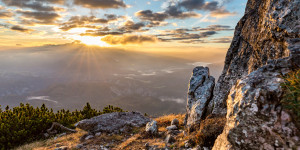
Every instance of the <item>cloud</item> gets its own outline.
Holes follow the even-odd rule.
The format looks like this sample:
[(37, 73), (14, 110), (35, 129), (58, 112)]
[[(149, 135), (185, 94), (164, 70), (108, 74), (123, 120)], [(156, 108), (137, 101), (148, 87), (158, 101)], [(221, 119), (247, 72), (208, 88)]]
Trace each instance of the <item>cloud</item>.
[(22, 26), (20, 26), (15, 25), (10, 28), (10, 29), (15, 31), (27, 33), (34, 31), (34, 30), (21, 27)]
[(220, 17), (232, 15), (235, 14), (230, 12), (220, 5), (218, 1), (215, 1), (205, 2), (205, 0), (184, 0), (180, 1), (176, 0), (168, 0), (170, 1), (163, 3), (166, 5), (164, 11), (160, 12), (154, 12), (151, 10), (141, 10), (135, 13), (135, 16), (139, 17), (141, 20), (152, 21), (163, 21), (167, 19), (179, 19), (194, 18), (201, 17), (202, 15), (195, 12), (192, 10), (200, 10), (209, 11), (211, 12), (211, 16), (216, 17)]
[(147, 42), (153, 43), (154, 42), (158, 41), (158, 40), (155, 36), (143, 35), (126, 35), (128, 34), (121, 36), (117, 36), (109, 35), (101, 39), (103, 41), (109, 44), (113, 45), (117, 45), (122, 44), (122, 45), (133, 44), (141, 44)]
[(46, 2), (50, 2), (61, 3), (61, 0), (2, 0), (2, 2), (8, 6), (13, 6), (21, 8), (28, 8), (39, 11), (64, 11), (64, 9), (63, 8), (50, 6), (43, 4)]
[(232, 37), (224, 37), (220, 38), (216, 38), (211, 40), (210, 42), (213, 43), (231, 43), (232, 41)]
[(112, 30), (107, 27), (103, 27), (105, 28), (101, 28), (97, 30), (88, 30), (84, 33), (80, 34), (82, 36), (99, 36), (114, 35), (123, 35), (124, 33), (125, 32), (117, 31), (109, 31)]
[(163, 34), (157, 35), (161, 41), (165, 42), (178, 41), (182, 43), (190, 43), (192, 39), (193, 42), (198, 41), (196, 42), (201, 41), (201, 42), (204, 41), (200, 39), (211, 37), (210, 36), (217, 34), (217, 32), (215, 31), (206, 31), (204, 32), (196, 33), (182, 32)]
[(141, 31), (142, 31), (141, 29), (146, 26), (145, 23), (141, 22), (135, 23), (133, 21), (127, 20), (129, 21), (124, 22), (119, 28), (118, 30), (126, 32)]
[(65, 2), (65, 0), (37, 0), (41, 2), (45, 2), (57, 4), (64, 4)]
[(209, 25), (208, 27), (204, 28), (199, 27), (195, 27), (191, 30), (196, 31), (201, 31), (205, 30), (214, 31), (230, 31), (235, 30), (229, 26), (223, 25)]
[(155, 13), (151, 10), (142, 10), (137, 12), (136, 11), (135, 16), (136, 16), (140, 18), (141, 20), (154, 21), (163, 21), (169, 17), (166, 13), (160, 12)]
[(61, 16), (59, 14), (52, 12), (46, 12), (30, 11), (26, 11), (18, 10), (17, 13), (22, 14), (22, 20), (21, 22), (28, 25), (41, 24), (56, 24), (56, 22)]
[(142, 29), (147, 26), (146, 25), (144, 22), (140, 22), (136, 23), (130, 20), (127, 21), (123, 23), (119, 25), (121, 26), (114, 28), (116, 29), (111, 29), (107, 27), (102, 27), (96, 30), (87, 30), (86, 33), (81, 34), (81, 36), (97, 36), (114, 35), (119, 35), (136, 32), (144, 32), (150, 30), (148, 29)]
[(95, 9), (99, 8), (103, 9), (114, 8), (125, 8), (126, 6), (126, 4), (122, 1), (124, 0), (74, 0), (74, 4), (82, 6), (88, 8)]
[(232, 16), (234, 16), (238, 14), (235, 12), (230, 12), (224, 8), (219, 8), (221, 9), (218, 9), (214, 11), (213, 10), (210, 14), (211, 17), (220, 18), (222, 18)]
[(217, 1), (205, 2), (205, 0), (184, 0), (180, 2), (176, 5), (179, 7), (182, 7), (188, 10), (207, 10), (212, 11), (218, 9), (218, 7), (219, 3)]
[(165, 13), (169, 15), (171, 19), (172, 18), (177, 18), (182, 19), (196, 17), (194, 18), (201, 17), (201, 15), (197, 13), (191, 11), (185, 12), (182, 11), (179, 7), (173, 6), (169, 6), (165, 11)]
[(184, 12), (180, 10), (175, 7), (170, 7), (163, 12), (154, 12), (151, 10), (142, 10), (135, 13), (135, 16), (142, 20), (147, 21), (154, 22), (158, 23), (158, 21), (163, 21), (167, 19), (184, 19), (194, 17), (194, 18), (201, 17), (201, 14), (200, 14), (193, 12)]
[[(209, 41), (204, 40), (204, 39), (212, 36), (217, 34), (219, 30), (220, 31), (229, 31), (233, 30), (230, 26), (222, 25), (211, 25), (204, 28), (200, 27), (188, 28), (180, 28), (172, 30), (165, 30), (161, 31), (161, 34), (156, 35), (161, 41), (166, 42), (177, 41), (183, 43), (208, 43)], [(219, 43), (228, 42), (228, 39), (224, 39), (215, 39), (211, 41), (214, 43)]]
[(60, 29), (64, 31), (67, 31), (73, 28), (84, 28), (82, 27), (91, 28), (99, 28), (96, 26), (92, 24), (107, 24), (116, 21), (121, 18), (124, 18), (124, 16), (118, 16), (111, 14), (105, 14), (105, 17), (107, 18), (98, 18), (94, 16), (74, 16), (70, 18), (67, 22), (60, 24)]
[(151, 28), (152, 27), (164, 26), (168, 25), (168, 22), (162, 21), (152, 21), (148, 22), (148, 24), (146, 26)]
[(13, 17), (14, 15), (12, 12), (8, 11), (0, 11), (0, 19), (7, 19)]

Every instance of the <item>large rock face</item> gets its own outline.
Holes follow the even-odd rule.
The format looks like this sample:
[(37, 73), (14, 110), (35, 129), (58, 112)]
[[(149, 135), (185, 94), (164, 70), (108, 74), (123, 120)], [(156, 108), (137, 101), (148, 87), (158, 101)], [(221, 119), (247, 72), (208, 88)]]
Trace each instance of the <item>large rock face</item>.
[(293, 122), (291, 116), (282, 109), (280, 102), (283, 92), (280, 85), (284, 80), (281, 77), (281, 75), (287, 73), (289, 70), (290, 61), (282, 59), (265, 66), (253, 72), (247, 76), (237, 81), (237, 82), (231, 89), (227, 101), (227, 121), (222, 134), (216, 139), (213, 149), (215, 150), (230, 149), (238, 150), (236, 149), (264, 149), (268, 150), (281, 149), (300, 149), (300, 133)]
[(212, 97), (212, 94), (215, 83), (215, 81), (214, 77), (210, 76), (208, 67), (197, 67), (193, 70), (193, 74), (190, 80), (188, 95), (187, 106), (187, 112), (185, 120), (185, 123), (188, 127), (194, 124), (199, 122), (204, 115), (207, 110), (206, 109), (208, 104)]
[[(209, 114), (212, 116), (226, 116), (226, 123), (222, 134), (218, 136), (213, 147), (214, 150), (237, 149), (265, 149), (269, 150), (278, 149), (300, 149), (300, 133), (294, 124), (293, 119), (282, 107), (280, 101), (283, 95), (283, 91), (280, 85), (283, 81), (282, 76), (292, 71), (300, 68), (300, 0), (248, 0), (245, 14), (236, 27), (233, 40), (227, 54), (223, 72), (215, 86), (212, 99), (207, 99), (199, 104), (209, 103), (208, 107), (194, 110), (202, 110), (197, 113), (202, 119)], [(197, 120), (198, 118), (191, 115), (190, 102), (196, 101), (191, 98), (189, 90), (187, 116)], [(202, 85), (202, 79), (193, 85)], [(191, 106), (197, 106), (193, 102)], [(207, 113), (202, 114), (204, 109)]]
[(150, 119), (138, 112), (117, 112), (113, 113), (105, 114), (98, 116), (94, 117), (90, 119), (86, 119), (78, 122), (75, 126), (86, 131), (88, 131), (92, 133), (101, 132), (105, 132), (109, 133), (116, 132), (123, 132), (128, 129), (132, 127), (141, 127), (145, 125), (149, 122), (150, 122)]
[(299, 52), (300, 36), (300, 4), (299, 0), (248, 0), (248, 1), (244, 17), (239, 22), (236, 27), (233, 40), (227, 54), (224, 69), (218, 81), (214, 90), (213, 100), (209, 103), (210, 109), (216, 115), (226, 115), (226, 101), (229, 91), (236, 81), (256, 70), (262, 66), (267, 64), (268, 60), (274, 60), (289, 57), (293, 60), (290, 62), (299, 66), (300, 62)]

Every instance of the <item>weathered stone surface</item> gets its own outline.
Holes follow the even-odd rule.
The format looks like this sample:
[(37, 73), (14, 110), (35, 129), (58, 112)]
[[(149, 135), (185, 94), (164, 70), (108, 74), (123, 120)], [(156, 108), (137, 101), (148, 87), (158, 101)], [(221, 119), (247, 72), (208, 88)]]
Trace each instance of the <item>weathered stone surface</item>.
[(173, 135), (169, 134), (168, 134), (165, 140), (166, 143), (169, 144), (170, 144), (176, 141)]
[(212, 96), (213, 89), (214, 87), (215, 81), (214, 77), (210, 76), (208, 67), (197, 67), (195, 68), (194, 68), (192, 77), (191, 77), (189, 86), (187, 104), (187, 112), (185, 120), (185, 125), (190, 126), (196, 123), (199, 123), (206, 110), (206, 108)]
[(290, 115), (284, 111), (280, 105), (280, 101), (282, 97), (283, 91), (280, 85), (284, 80), (281, 78), (281, 74), (284, 74), (288, 72), (291, 64), (288, 59), (283, 59), (273, 62), (253, 72), (247, 76), (237, 81), (230, 91), (227, 101), (227, 121), (222, 134), (217, 139), (213, 148), (214, 150), (227, 149), (273, 149), (295, 149), (300, 148), (300, 133), (293, 122)]
[(175, 120), (174, 118), (171, 122), (171, 125), (176, 125), (174, 126), (179, 127), (179, 120), (175, 118)]
[(94, 138), (94, 136), (92, 135), (87, 135), (89, 136), (85, 137), (85, 140), (89, 140)]
[[(300, 134), (294, 123), (290, 115), (283, 110), (280, 102), (283, 92), (280, 86), (282, 75), (300, 68), (300, 0), (248, 0), (244, 17), (239, 22), (236, 27), (233, 40), (227, 54), (223, 71), (215, 87), (209, 86), (211, 82), (205, 83), (209, 76), (208, 69), (203, 68), (196, 68), (193, 72), (193, 77), (191, 78), (188, 99), (186, 121), (187, 125), (198, 123), (200, 119), (212, 114), (211, 116), (226, 116), (227, 120), (223, 132), (216, 140), (213, 149), (217, 150), (232, 149), (300, 149)], [(198, 94), (197, 91), (205, 91)], [(213, 94), (210, 93), (213, 88)]]
[(155, 120), (151, 120), (153, 121), (147, 123), (145, 130), (146, 132), (152, 134), (153, 135), (157, 134), (158, 130), (157, 123)]
[(81, 149), (83, 146), (83, 144), (78, 144), (76, 147), (76, 149)]
[(86, 131), (88, 131), (94, 133), (101, 132), (105, 132), (110, 133), (118, 131), (120, 132), (126, 130), (122, 130), (123, 128), (134, 127), (141, 127), (147, 124), (147, 123), (151, 120), (138, 112), (116, 112), (114, 113), (105, 114), (98, 116), (94, 117), (90, 119), (86, 119), (78, 122), (75, 126)]
[(170, 131), (171, 130), (177, 130), (177, 127), (174, 125), (172, 125), (165, 128)]
[(61, 146), (63, 147), (55, 148), (55, 150), (68, 150), (68, 147), (66, 146)]
[(300, 4), (299, 0), (265, 0), (261, 1), (253, 0), (248, 0), (248, 1), (244, 17), (239, 22), (236, 27), (233, 40), (227, 54), (223, 71), (215, 87), (213, 99), (210, 103), (208, 109), (216, 115), (226, 115), (226, 100), (230, 91), (229, 91), (236, 82), (238, 80), (265, 65), (266, 65), (269, 60), (274, 60), (289, 57), (294, 65), (299, 67), (300, 63), (300, 20)]

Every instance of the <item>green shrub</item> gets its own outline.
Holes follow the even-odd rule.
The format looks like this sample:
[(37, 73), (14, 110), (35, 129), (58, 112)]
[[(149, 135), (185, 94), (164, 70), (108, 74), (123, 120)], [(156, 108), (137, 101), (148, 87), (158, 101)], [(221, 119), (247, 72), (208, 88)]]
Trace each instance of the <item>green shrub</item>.
[(290, 111), (294, 117), (295, 120), (297, 124), (300, 124), (300, 70), (293, 72), (284, 77), (285, 81), (285, 82), (281, 84), (285, 92), (281, 102), (283, 104), (284, 108)]
[(72, 112), (63, 109), (54, 113), (52, 109), (48, 109), (44, 104), (40, 107), (35, 108), (28, 104), (25, 105), (21, 103), (20, 106), (10, 109), (8, 105), (4, 110), (0, 110), (0, 150), (9, 149), (19, 145), (39, 139), (43, 138), (43, 133), (45, 133), (47, 129), (51, 127), (52, 122), (57, 122), (65, 126), (70, 128), (74, 128), (73, 124), (81, 120), (90, 118), (101, 114), (115, 112), (124, 112), (121, 108), (110, 106), (105, 107), (102, 112), (95, 109), (92, 109), (89, 103), (87, 103), (83, 110), (78, 111), (78, 110)]

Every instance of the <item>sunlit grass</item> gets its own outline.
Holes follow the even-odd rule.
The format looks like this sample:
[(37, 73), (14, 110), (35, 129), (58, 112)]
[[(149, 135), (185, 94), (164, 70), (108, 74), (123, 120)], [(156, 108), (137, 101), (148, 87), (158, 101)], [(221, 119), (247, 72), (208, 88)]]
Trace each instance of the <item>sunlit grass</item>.
[(296, 71), (291, 73), (284, 77), (285, 81), (285, 82), (280, 85), (285, 89), (285, 93), (281, 101), (284, 107), (285, 108), (291, 112), (295, 117), (296, 122), (300, 123), (300, 70), (298, 70)]

